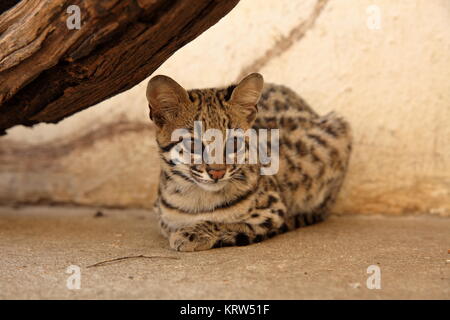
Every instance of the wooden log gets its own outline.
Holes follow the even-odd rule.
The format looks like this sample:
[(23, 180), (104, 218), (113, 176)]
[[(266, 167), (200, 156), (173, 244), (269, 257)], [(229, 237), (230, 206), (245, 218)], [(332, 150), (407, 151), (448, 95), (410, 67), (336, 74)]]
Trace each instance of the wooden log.
[[(97, 0), (22, 0), (14, 6), (15, 1), (7, 3), (0, 9), (6, 10), (0, 16), (0, 133), (4, 134), (6, 129), (19, 124), (29, 126), (41, 122), (53, 123), (117, 94), (129, 89), (146, 78), (178, 49), (195, 38), (215, 23), (235, 6), (239, 0)], [(66, 22), (75, 14), (66, 10), (74, 4), (80, 9), (81, 29), (70, 29)]]

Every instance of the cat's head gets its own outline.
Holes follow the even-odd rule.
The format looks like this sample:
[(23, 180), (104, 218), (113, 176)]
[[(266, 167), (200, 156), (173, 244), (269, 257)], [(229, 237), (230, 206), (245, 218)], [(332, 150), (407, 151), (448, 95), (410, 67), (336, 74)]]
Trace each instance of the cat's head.
[[(218, 191), (231, 181), (245, 178), (245, 167), (251, 166), (248, 162), (248, 152), (244, 152), (246, 159), (245, 164), (227, 162), (227, 157), (237, 159), (237, 153), (248, 145), (248, 137), (241, 138), (236, 136), (230, 136), (230, 129), (239, 129), (245, 132), (252, 127), (257, 111), (257, 104), (263, 88), (264, 80), (260, 74), (252, 73), (243, 79), (239, 84), (220, 89), (215, 88), (211, 89), (191, 90), (187, 91), (171, 78), (161, 75), (153, 77), (148, 83), (147, 94), (150, 111), (150, 117), (156, 125), (156, 137), (163, 163), (173, 174), (183, 177), (186, 183), (194, 183), (208, 191)], [(174, 159), (174, 154), (179, 154), (180, 149), (184, 156), (190, 157), (189, 163)], [(222, 143), (212, 143), (221, 132)], [(209, 131), (215, 133), (214, 138), (206, 136)], [(223, 157), (218, 156), (221, 152)]]

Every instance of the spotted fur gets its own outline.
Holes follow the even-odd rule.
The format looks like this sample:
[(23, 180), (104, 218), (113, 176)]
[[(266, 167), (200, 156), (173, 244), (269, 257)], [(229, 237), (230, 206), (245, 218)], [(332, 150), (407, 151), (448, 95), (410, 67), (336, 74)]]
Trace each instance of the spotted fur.
[[(173, 80), (164, 76), (158, 76), (150, 80), (147, 91), (151, 117), (157, 125), (157, 140), (161, 161), (161, 174), (157, 201), (155, 205), (161, 231), (167, 237), (172, 248), (179, 251), (195, 251), (227, 246), (240, 246), (259, 242), (289, 230), (323, 221), (329, 213), (330, 208), (335, 201), (347, 170), (351, 148), (351, 134), (349, 124), (335, 113), (319, 116), (293, 91), (281, 85), (267, 84), (263, 86), (262, 75), (252, 73), (238, 84), (225, 88), (217, 88), (186, 91)], [(260, 175), (260, 164), (209, 165), (205, 164), (194, 165), (176, 164), (171, 160), (170, 152), (179, 142), (170, 140), (171, 133), (178, 128), (185, 128), (193, 132), (193, 124), (195, 120), (203, 122), (204, 130), (211, 128), (220, 129), (225, 135), (226, 129), (240, 128), (244, 130), (251, 128), (280, 129), (280, 158), (279, 171), (274, 175)], [(214, 179), (208, 172), (218, 169), (226, 172), (222, 179)]]

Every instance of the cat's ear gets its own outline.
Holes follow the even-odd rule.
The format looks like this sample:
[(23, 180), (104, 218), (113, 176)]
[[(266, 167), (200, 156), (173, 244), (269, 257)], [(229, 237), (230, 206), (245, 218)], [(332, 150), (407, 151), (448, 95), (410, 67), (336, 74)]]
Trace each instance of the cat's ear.
[(165, 123), (174, 119), (182, 108), (189, 103), (189, 97), (185, 89), (172, 79), (166, 76), (158, 75), (151, 79), (148, 84), (146, 94), (150, 110), (150, 117), (160, 129)]
[(253, 121), (256, 115), (257, 109), (257, 104), (260, 98), (261, 94), (264, 84), (264, 80), (262, 75), (258, 73), (252, 73), (244, 78), (240, 83), (236, 86), (231, 95), (230, 101), (232, 104), (236, 104), (242, 107), (244, 111), (248, 113), (247, 118), (249, 122)]

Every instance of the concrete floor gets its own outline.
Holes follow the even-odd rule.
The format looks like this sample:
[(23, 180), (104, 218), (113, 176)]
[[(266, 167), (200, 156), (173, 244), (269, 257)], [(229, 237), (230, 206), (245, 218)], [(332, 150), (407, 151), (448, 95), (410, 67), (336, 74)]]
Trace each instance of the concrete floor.
[[(194, 253), (178, 253), (170, 250), (166, 241), (157, 231), (155, 220), (150, 212), (135, 210), (102, 210), (104, 217), (94, 217), (96, 209), (53, 207), (34, 207), (20, 209), (0, 208), (0, 299), (50, 299), (54, 298), (71, 299), (85, 298), (92, 299), (279, 299), (450, 299), (450, 264), (445, 262), (450, 256), (447, 251), (450, 247), (450, 219), (431, 217), (372, 217), (356, 216), (334, 217), (324, 223), (288, 233), (258, 244), (245, 247), (226, 248)], [(67, 277), (66, 267), (77, 264), (81, 269), (81, 290), (69, 290), (66, 286)], [(381, 271), (381, 289), (370, 290), (366, 287), (367, 269), (371, 265), (378, 265)], [(104, 260), (136, 255), (161, 256), (170, 258), (143, 258), (129, 259), (102, 266), (86, 267)]]

